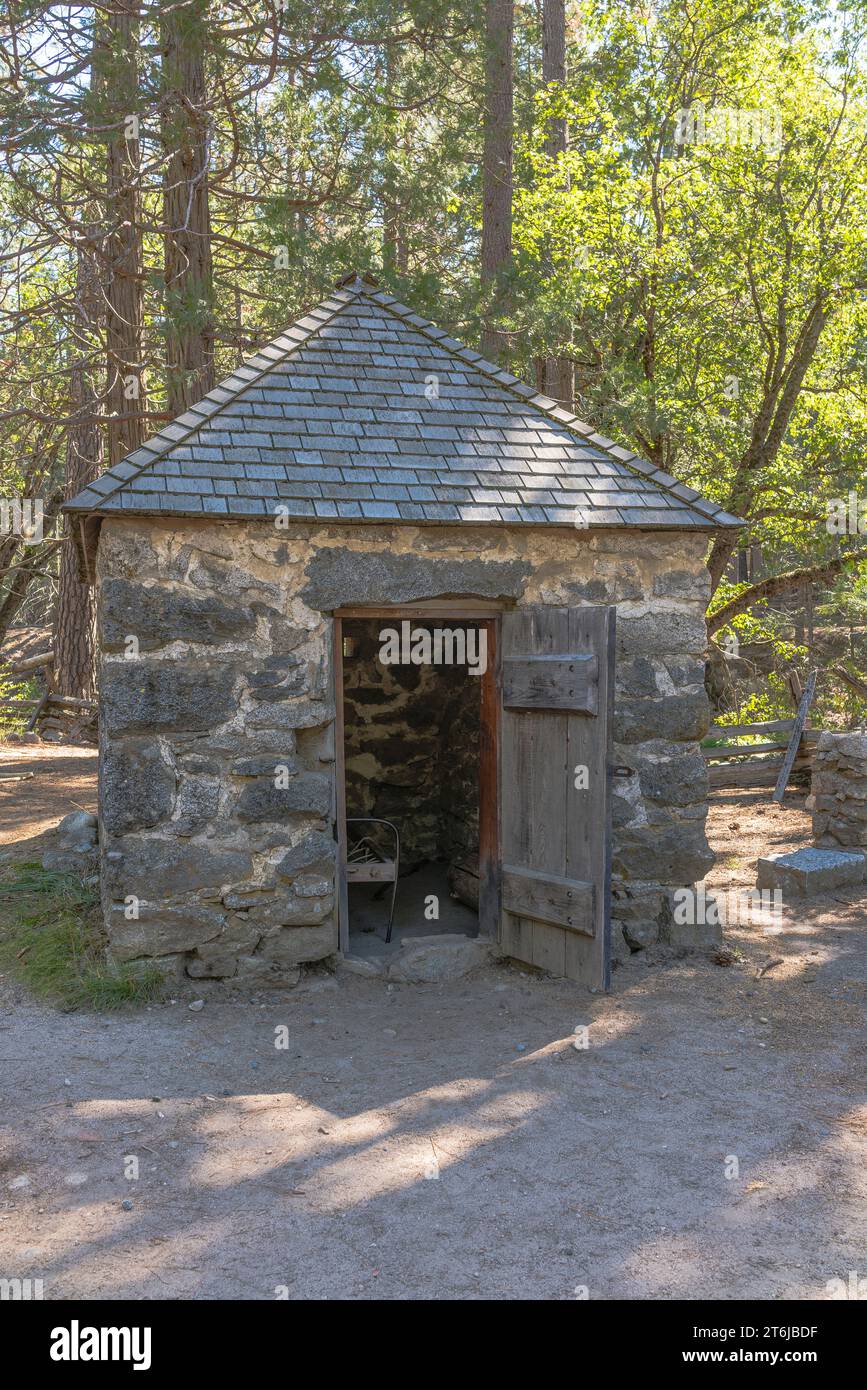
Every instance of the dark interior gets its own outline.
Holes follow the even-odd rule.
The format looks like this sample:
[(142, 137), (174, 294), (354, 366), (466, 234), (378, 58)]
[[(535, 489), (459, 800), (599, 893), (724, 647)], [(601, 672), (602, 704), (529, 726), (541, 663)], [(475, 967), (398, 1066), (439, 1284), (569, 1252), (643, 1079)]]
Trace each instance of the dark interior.
[[(401, 839), (393, 939), (444, 932), (478, 933), (479, 747), (481, 676), (471, 674), (467, 664), (391, 664), (382, 659), (384, 632), (401, 628), (395, 619), (343, 620), (344, 743), (347, 831), (351, 858), (354, 845), (361, 862), (379, 852), (386, 860), (394, 857), (394, 836), (386, 827), (357, 824), (359, 817), (386, 820), (396, 827)], [(355, 951), (359, 936), (385, 938), (392, 888), (391, 883), (358, 883), (349, 880), (350, 931)], [(475, 633), (475, 642), (485, 637), (477, 623), (450, 623), (449, 629)], [(435, 624), (411, 620), (412, 635), (423, 629), (433, 636)]]

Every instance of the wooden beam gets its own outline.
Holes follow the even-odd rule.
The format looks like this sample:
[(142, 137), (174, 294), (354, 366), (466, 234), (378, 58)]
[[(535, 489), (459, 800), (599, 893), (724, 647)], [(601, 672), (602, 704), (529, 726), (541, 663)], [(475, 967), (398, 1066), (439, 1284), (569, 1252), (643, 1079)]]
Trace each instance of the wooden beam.
[(487, 667), (481, 678), (478, 781), (479, 815), (479, 934), (499, 942), (501, 925), (499, 864), (500, 854), (500, 804), (498, 791), (500, 783), (500, 711), (499, 688), (500, 661), (499, 620), (495, 618), (484, 623), (487, 636)]
[(596, 715), (598, 695), (598, 661), (596, 655), (582, 654), (568, 655), (514, 656), (503, 661), (503, 707), (532, 710), (569, 710)]
[(338, 948), (345, 955), (349, 950), (349, 911), (346, 863), (347, 848), (346, 821), (344, 718), (343, 673), (343, 625), (341, 619), (335, 618), (333, 622), (333, 643), (332, 656), (335, 703), (335, 814), (337, 834), (337, 894), (338, 916)]
[(26, 732), (33, 731), (49, 699), (49, 693), (46, 691), (40, 699), (28, 720), (26, 726)]
[(595, 937), (594, 908), (594, 889), (592, 883), (570, 879), (540, 871), (504, 866), (502, 879), (503, 887), (503, 909), (520, 917), (545, 922), (588, 937)]
[(748, 735), (769, 734), (778, 732), (790, 734), (794, 721), (794, 717), (786, 719), (749, 724), (731, 725), (712, 725), (704, 739), (717, 738), (731, 739), (742, 735)]
[(787, 743), (779, 743), (767, 743), (752, 745), (709, 748), (702, 748), (702, 754), (705, 761), (724, 760), (761, 755), (776, 752), (785, 753)]
[[(776, 759), (756, 760), (731, 765), (721, 764), (710, 767), (708, 771), (708, 784), (710, 789), (764, 787), (769, 787), (775, 784), (781, 763)], [(791, 772), (809, 771), (811, 766), (810, 757), (797, 757)]]
[(393, 882), (395, 878), (395, 861), (392, 859), (383, 861), (363, 861), (357, 862), (347, 861), (345, 870), (345, 874), (347, 883)]
[(390, 604), (358, 605), (347, 605), (335, 610), (334, 617), (344, 619), (368, 619), (377, 618), (390, 619), (433, 618), (463, 622), (481, 622), (499, 615), (508, 605), (496, 601), (439, 599), (401, 605)]

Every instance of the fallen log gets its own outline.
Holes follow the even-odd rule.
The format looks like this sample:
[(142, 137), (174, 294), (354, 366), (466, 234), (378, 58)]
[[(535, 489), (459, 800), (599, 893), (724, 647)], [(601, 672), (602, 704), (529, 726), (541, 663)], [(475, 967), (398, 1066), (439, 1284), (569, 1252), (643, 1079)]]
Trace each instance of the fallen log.
[(53, 666), (54, 660), (53, 650), (49, 652), (30, 657), (4, 666), (0, 672), (4, 676), (16, 677), (27, 674), (46, 666)]

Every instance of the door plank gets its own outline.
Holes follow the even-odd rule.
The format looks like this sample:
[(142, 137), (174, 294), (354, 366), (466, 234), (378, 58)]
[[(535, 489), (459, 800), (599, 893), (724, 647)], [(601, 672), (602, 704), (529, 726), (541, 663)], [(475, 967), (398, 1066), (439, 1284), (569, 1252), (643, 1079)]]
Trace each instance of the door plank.
[(566, 943), (567, 935), (562, 929), (536, 920), (533, 924), (533, 964), (538, 968), (561, 977), (566, 975)]
[[(510, 832), (503, 835), (502, 862), (554, 873), (562, 871), (565, 854), (566, 781), (565, 776), (565, 713), (554, 711), (543, 714), (503, 707), (503, 747), (512, 753), (512, 771), (503, 770), (503, 815)], [(568, 650), (568, 610), (556, 608), (526, 608), (504, 616), (503, 663), (517, 655), (555, 656)], [(531, 917), (504, 913), (510, 955), (547, 970), (552, 959), (550, 932)], [(556, 973), (563, 973), (563, 959), (555, 963)]]

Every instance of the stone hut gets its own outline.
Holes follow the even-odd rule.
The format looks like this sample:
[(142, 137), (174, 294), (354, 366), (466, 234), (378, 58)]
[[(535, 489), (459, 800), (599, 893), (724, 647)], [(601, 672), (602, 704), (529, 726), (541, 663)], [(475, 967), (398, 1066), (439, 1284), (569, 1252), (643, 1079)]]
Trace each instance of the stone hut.
[(688, 946), (697, 929), (674, 926), (672, 891), (702, 879), (713, 861), (705, 838), (706, 775), (698, 743), (708, 724), (704, 661), (708, 539), (739, 521), (474, 352), (364, 278), (353, 276), (190, 409), (73, 499), (67, 508), (86, 574), (97, 587), (100, 654), (100, 844), (103, 899), (111, 954), (196, 978), (293, 976), (302, 965), (381, 940), (395, 863), (387, 836), (397, 828), (402, 858), (397, 894), (403, 935), (455, 930), (450, 912), (518, 959), (604, 989), (611, 961), (662, 939)]

